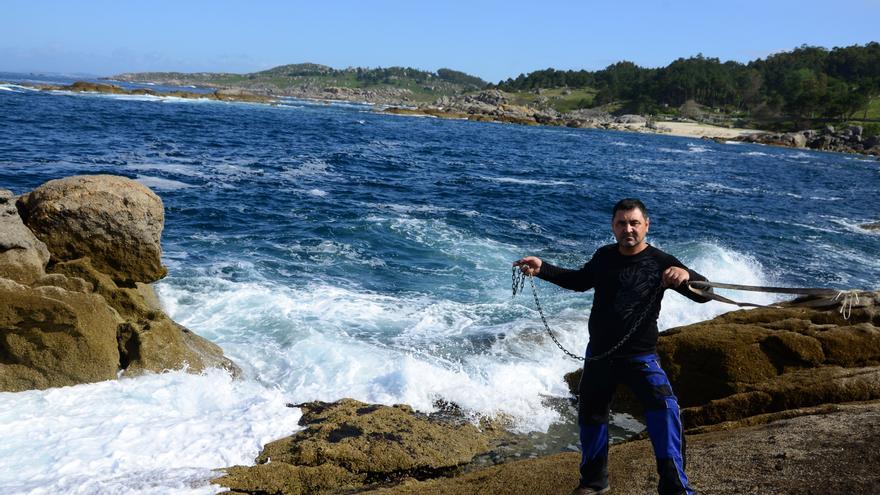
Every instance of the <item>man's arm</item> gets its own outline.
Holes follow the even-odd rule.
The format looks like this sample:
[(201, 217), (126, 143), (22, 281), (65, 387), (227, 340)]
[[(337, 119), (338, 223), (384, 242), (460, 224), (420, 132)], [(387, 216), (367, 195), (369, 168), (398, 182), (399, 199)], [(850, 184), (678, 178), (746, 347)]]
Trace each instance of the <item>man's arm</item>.
[(591, 261), (585, 264), (581, 269), (575, 270), (562, 268), (543, 261), (540, 258), (529, 256), (515, 262), (513, 266), (519, 266), (524, 273), (533, 275), (567, 289), (581, 292), (591, 289), (594, 285)]
[(673, 264), (662, 273), (662, 280), (663, 286), (672, 288), (677, 292), (690, 299), (696, 302), (702, 303), (709, 302), (711, 299), (705, 297), (697, 294), (691, 291), (687, 284), (690, 281), (706, 281), (707, 278), (695, 271), (688, 268), (672, 256)]

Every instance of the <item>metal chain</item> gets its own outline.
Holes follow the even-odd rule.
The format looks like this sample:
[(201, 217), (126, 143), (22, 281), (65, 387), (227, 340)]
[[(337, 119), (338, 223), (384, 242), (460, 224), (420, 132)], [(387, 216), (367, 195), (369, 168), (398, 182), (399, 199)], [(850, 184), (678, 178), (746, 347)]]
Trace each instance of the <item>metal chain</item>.
[(558, 348), (564, 352), (567, 356), (579, 361), (590, 362), (598, 361), (608, 358), (623, 346), (632, 336), (644, 321), (656, 301), (658, 295), (663, 292), (662, 286), (657, 288), (653, 293), (649, 301), (626, 335), (616, 344), (610, 349), (601, 355), (586, 357), (577, 356), (563, 347), (551, 330), (547, 321), (542, 307), (539, 301), (535, 284), (534, 283), (534, 278), (531, 274), (527, 275), (516, 267), (512, 268), (512, 286), (513, 298), (522, 291), (526, 277), (528, 277), (534, 298), (535, 303), (546, 331)]

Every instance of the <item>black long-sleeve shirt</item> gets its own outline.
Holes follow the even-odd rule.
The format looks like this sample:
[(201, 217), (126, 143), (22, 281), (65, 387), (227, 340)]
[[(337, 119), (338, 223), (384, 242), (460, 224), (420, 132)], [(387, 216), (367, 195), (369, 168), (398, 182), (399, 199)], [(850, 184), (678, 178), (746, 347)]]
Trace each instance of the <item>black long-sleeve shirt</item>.
[[(661, 286), (662, 274), (667, 268), (674, 266), (688, 270), (690, 281), (706, 281), (705, 277), (683, 265), (678, 259), (650, 245), (638, 254), (629, 256), (621, 254), (616, 243), (600, 247), (588, 262), (579, 271), (562, 268), (543, 262), (538, 277), (570, 290), (581, 291), (596, 289), (589, 321), (590, 344), (592, 356), (605, 353), (618, 343), (638, 321), (655, 292), (664, 290)], [(662, 291), (656, 298), (632, 336), (613, 356), (620, 357), (635, 356), (656, 352), (658, 333), (657, 320), (660, 312), (662, 296)], [(684, 284), (673, 289), (692, 300), (703, 303), (710, 300), (692, 292)]]

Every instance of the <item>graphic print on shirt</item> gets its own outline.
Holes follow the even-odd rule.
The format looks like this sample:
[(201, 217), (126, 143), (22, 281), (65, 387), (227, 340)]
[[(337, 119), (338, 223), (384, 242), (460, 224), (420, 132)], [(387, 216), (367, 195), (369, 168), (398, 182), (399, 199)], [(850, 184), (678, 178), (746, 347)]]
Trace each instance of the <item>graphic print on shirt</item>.
[(638, 263), (634, 263), (620, 270), (618, 277), (618, 293), (614, 303), (614, 310), (620, 318), (622, 323), (626, 324), (637, 310), (648, 301), (653, 291), (660, 286), (660, 267), (654, 257), (647, 257)]

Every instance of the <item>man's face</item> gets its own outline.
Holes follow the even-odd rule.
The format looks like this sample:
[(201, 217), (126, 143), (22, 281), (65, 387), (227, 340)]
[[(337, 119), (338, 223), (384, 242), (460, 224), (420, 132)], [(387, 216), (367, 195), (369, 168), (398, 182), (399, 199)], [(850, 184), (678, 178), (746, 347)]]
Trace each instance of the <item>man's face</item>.
[(629, 210), (618, 210), (615, 214), (612, 220), (612, 229), (619, 246), (624, 250), (631, 250), (640, 246), (645, 240), (650, 224), (649, 219), (645, 218), (640, 209), (636, 208)]

